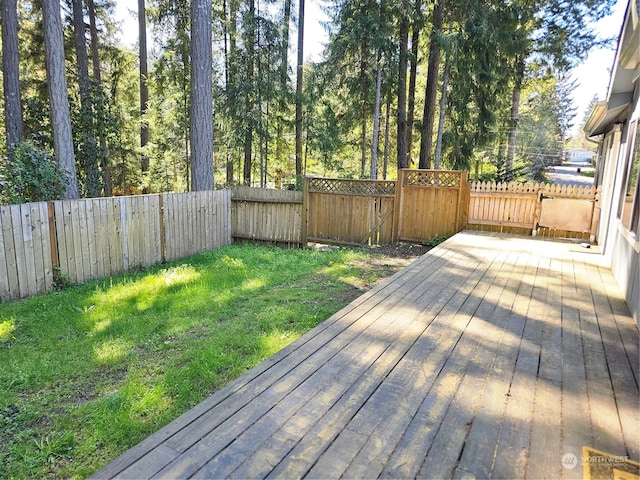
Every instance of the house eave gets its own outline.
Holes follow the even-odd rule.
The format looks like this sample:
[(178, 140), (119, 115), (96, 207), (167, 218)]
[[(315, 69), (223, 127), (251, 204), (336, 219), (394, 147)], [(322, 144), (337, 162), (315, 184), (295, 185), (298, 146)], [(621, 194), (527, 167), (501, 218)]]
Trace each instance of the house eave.
[(594, 116), (593, 115), (589, 117), (589, 121), (585, 125), (584, 131), (588, 137), (594, 137), (602, 134), (609, 130), (612, 125), (615, 124), (622, 115), (630, 103), (628, 102), (613, 108), (605, 108), (603, 112), (598, 112), (598, 117), (594, 119), (590, 122)]
[(640, 77), (640, 28), (639, 14), (640, 6), (640, 0), (630, 0), (627, 9), (621, 32), (608, 90), (607, 100), (597, 102), (585, 125), (584, 130), (587, 137), (594, 137), (605, 133), (611, 126), (619, 121), (627, 108), (633, 104), (634, 90), (634, 85)]

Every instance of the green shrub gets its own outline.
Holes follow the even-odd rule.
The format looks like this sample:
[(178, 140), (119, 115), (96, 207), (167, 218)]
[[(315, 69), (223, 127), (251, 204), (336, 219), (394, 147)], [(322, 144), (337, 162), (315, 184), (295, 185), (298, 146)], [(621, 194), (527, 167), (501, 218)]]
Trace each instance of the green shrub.
[(50, 151), (39, 148), (30, 142), (24, 142), (11, 147), (8, 156), (0, 161), (0, 200), (4, 203), (14, 204), (52, 200), (60, 198), (64, 190), (66, 182), (62, 174), (57, 167), (53, 155)]

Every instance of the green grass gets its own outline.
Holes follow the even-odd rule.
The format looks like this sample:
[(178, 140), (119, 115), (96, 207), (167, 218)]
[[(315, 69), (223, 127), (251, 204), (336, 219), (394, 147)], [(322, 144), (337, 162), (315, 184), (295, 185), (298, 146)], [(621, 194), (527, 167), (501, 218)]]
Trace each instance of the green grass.
[(270, 356), (319, 323), (357, 296), (364, 283), (374, 283), (387, 272), (372, 273), (365, 269), (371, 255), (361, 250), (334, 249), (330, 251), (292, 250), (250, 246), (229, 246), (150, 270), (94, 282), (0, 306), (0, 478), (86, 477), (262, 360)]

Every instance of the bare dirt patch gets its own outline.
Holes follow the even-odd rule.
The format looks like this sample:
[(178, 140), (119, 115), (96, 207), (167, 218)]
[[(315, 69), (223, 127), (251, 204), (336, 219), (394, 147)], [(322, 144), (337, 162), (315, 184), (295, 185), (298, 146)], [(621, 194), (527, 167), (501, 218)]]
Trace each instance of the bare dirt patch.
[(394, 244), (390, 244), (378, 246), (365, 247), (371, 254), (384, 256), (389, 259), (393, 259), (405, 262), (407, 265), (413, 261), (426, 253), (434, 247), (429, 245), (405, 243), (396, 243)]
[[(401, 270), (433, 248), (427, 245), (403, 243), (398, 243), (378, 246), (353, 247), (359, 250), (366, 250), (369, 256), (366, 260), (355, 260), (348, 264), (361, 273), (352, 279), (350, 287), (345, 291), (338, 293), (335, 300), (349, 302), (368, 290), (386, 278)], [(344, 248), (316, 244), (316, 248)]]

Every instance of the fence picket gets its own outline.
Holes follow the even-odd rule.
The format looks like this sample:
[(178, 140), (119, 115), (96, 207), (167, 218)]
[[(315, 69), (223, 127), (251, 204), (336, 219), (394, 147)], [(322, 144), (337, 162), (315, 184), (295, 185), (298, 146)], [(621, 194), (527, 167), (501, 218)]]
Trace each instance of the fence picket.
[(4, 227), (4, 216), (2, 213), (5, 207), (0, 207), (0, 298), (10, 298), (10, 294), (11, 290), (9, 282), (9, 271), (7, 263), (9, 256), (7, 252)]
[(49, 235), (47, 204), (43, 203), (34, 203), (30, 204), (33, 229), (34, 257), (36, 286), (37, 293), (41, 293), (46, 291), (51, 281), (51, 259)]
[(470, 212), (468, 224), (471, 228), (485, 227), (502, 229), (506, 228), (527, 229), (542, 235), (560, 237), (564, 236), (581, 237), (590, 233), (592, 238), (595, 234), (595, 226), (598, 222), (592, 220), (591, 232), (573, 232), (559, 229), (552, 231), (542, 227), (538, 228), (538, 221), (542, 213), (542, 198), (567, 198), (592, 202), (596, 200), (597, 190), (594, 186), (555, 185), (535, 183), (499, 183), (473, 182), (470, 191)]

